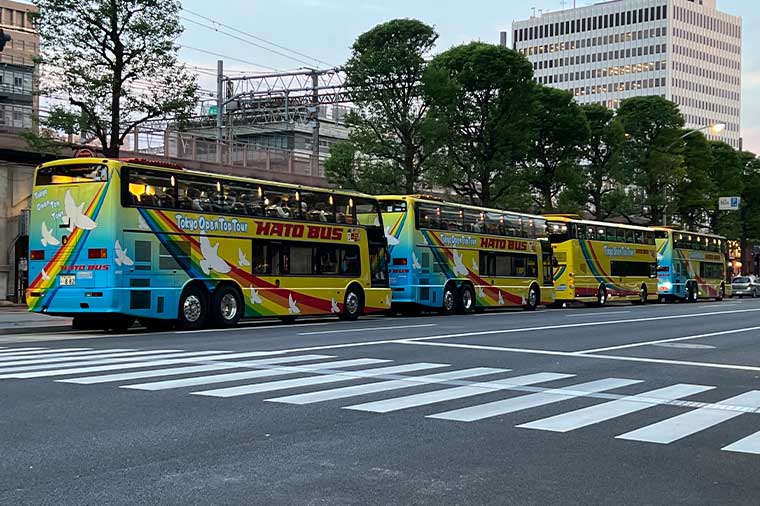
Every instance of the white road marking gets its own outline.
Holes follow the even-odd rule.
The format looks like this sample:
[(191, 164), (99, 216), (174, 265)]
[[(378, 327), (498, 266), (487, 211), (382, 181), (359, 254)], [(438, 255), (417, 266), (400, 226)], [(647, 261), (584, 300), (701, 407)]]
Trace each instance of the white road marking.
[(677, 384), (636, 395), (588, 407), (519, 425), (516, 427), (558, 432), (566, 432), (578, 429), (643, 410), (674, 400), (700, 393), (715, 388), (710, 386), (687, 384)]
[(596, 393), (624, 387), (643, 382), (640, 380), (609, 378), (600, 380), (574, 385), (533, 394), (510, 398), (470, 407), (440, 413), (427, 416), (430, 418), (469, 422), (506, 414), (555, 403), (574, 398), (587, 396), (591, 393)]
[[(127, 352), (116, 350), (117, 351), (105, 350), (97, 350), (97, 354), (89, 355), (85, 357), (81, 357), (81, 360), (94, 360), (110, 358), (125, 357), (134, 357), (162, 353), (171, 353), (184, 351), (185, 350), (168, 349), (164, 350), (136, 351)], [(0, 374), (9, 370), (4, 368), (7, 366), (17, 366), (39, 364), (46, 364), (66, 362), (71, 362), (80, 359), (77, 357), (64, 357), (54, 358), (38, 358), (16, 361), (0, 362)]]
[(12, 348), (4, 349), (4, 351), (0, 352), (0, 358), (6, 354), (15, 354), (18, 352), (22, 352), (38, 350), (46, 350), (46, 348), (38, 347), (28, 347), (24, 348)]
[(271, 325), (242, 325), (230, 328), (208, 329), (181, 331), (175, 331), (170, 333), (180, 335), (185, 334), (204, 333), (223, 332), (252, 330), (262, 330), (277, 329), (282, 330), (283, 328), (292, 329), (296, 329), (302, 327), (321, 326), (325, 326), (338, 323), (339, 322), (317, 322), (313, 323), (300, 323), (292, 325), (279, 325), (275, 323)]
[(377, 327), (364, 327), (351, 329), (339, 330), (318, 331), (298, 333), (299, 336), (345, 333), (350, 333), (370, 331), (397, 330), (402, 329), (407, 329), (429, 327), (437, 326), (437, 324), (418, 324), (414, 325), (395, 326)]
[(368, 365), (391, 362), (390, 360), (372, 359), (352, 359), (340, 361), (325, 362), (304, 366), (278, 367), (252, 371), (201, 376), (173, 380), (136, 384), (124, 385), (120, 388), (153, 391), (189, 387), (259, 378), (318, 371), (326, 369)]
[(517, 309), (509, 311), (495, 311), (482, 313), (478, 313), (467, 316), (470, 317), (475, 317), (498, 316), (502, 316), (509, 315), (509, 318), (520, 315), (525, 316), (533, 316), (539, 314), (550, 312), (546, 310), (538, 310), (529, 312)]
[(679, 349), (693, 349), (697, 350), (702, 349), (702, 350), (711, 349), (716, 349), (716, 346), (702, 344), (692, 343), (662, 343), (653, 345), (654, 346), (659, 347)]
[[(147, 356), (104, 359), (94, 359), (85, 361), (36, 365), (0, 369), (0, 379), (42, 377), (66, 375), (74, 368), (90, 368), (90, 366), (103, 366), (113, 364), (122, 364), (121, 367), (126, 368), (128, 363), (133, 363), (135, 367), (151, 367), (144, 364), (163, 359), (185, 359), (182, 361), (192, 361), (190, 357), (202, 360), (210, 360), (218, 356), (213, 354), (223, 354), (228, 352), (213, 351), (173, 353)], [(74, 369), (77, 373), (81, 369)]]
[(83, 384), (97, 384), (167, 376), (179, 375), (230, 369), (255, 367), (261, 365), (268, 365), (335, 358), (333, 355), (308, 355), (292, 356), (231, 363), (226, 362), (207, 365), (180, 367), (125, 373), (79, 377), (55, 381), (66, 383)]
[(639, 429), (617, 436), (618, 439), (622, 439), (664, 444), (668, 444), (714, 426), (741, 415), (741, 412), (722, 410), (718, 409), (723, 403), (734, 406), (739, 405), (760, 408), (760, 391), (751, 391), (717, 403), (713, 407), (697, 409)]
[(445, 364), (415, 363), (403, 365), (337, 373), (313, 377), (300, 378), (248, 385), (237, 386), (206, 391), (192, 392), (191, 395), (218, 397), (225, 398), (279, 390), (339, 382), (363, 380), (385, 375), (392, 375), (421, 370), (449, 366)]
[(458, 387), (411, 395), (373, 402), (364, 403), (346, 407), (343, 409), (380, 413), (384, 413), (447, 401), (490, 393), (518, 386), (522, 386), (568, 378), (575, 375), (555, 373), (538, 373), (528, 375)]
[(604, 312), (586, 313), (581, 313), (569, 315), (565, 315), (566, 318), (587, 317), (588, 316), (598, 316), (616, 314), (624, 314), (632, 312), (627, 310), (625, 311), (608, 311)]
[(757, 432), (736, 442), (722, 448), (721, 450), (741, 453), (756, 454), (760, 455), (760, 432)]
[(499, 373), (508, 372), (510, 369), (499, 369), (483, 367), (474, 368), (427, 375), (410, 377), (399, 380), (392, 380), (332, 389), (268, 399), (265, 401), (282, 403), (302, 405), (376, 393), (422, 386), (430, 384), (436, 384), (448, 381)]
[[(20, 364), (20, 361), (40, 360), (55, 359), (64, 357), (68, 357), (72, 360), (87, 359), (94, 355), (99, 356), (105, 353), (118, 353), (140, 351), (135, 349), (129, 348), (131, 349), (119, 349), (97, 350), (66, 352), (57, 352), (33, 355), (9, 356), (0, 357), (6, 364), (12, 362), (15, 364)], [(38, 352), (28, 352), (31, 353), (40, 353)]]
[(575, 353), (586, 354), (596, 353), (619, 350), (665, 343), (670, 343), (697, 339), (720, 336), (753, 331), (760, 330), (760, 326), (754, 326), (756, 327), (751, 327), (694, 335), (675, 338), (671, 338), (626, 344), (578, 351)]
[(473, 345), (453, 343), (427, 342), (413, 339), (394, 341), (394, 343), (412, 345), (444, 347), (517, 353), (557, 356), (575, 358), (622, 361), (700, 367), (707, 368), (760, 372), (760, 366), (752, 366), (736, 364), (729, 364), (689, 361), (612, 355), (584, 354), (576, 352), (567, 352), (548, 350), (503, 347), (484, 345)]

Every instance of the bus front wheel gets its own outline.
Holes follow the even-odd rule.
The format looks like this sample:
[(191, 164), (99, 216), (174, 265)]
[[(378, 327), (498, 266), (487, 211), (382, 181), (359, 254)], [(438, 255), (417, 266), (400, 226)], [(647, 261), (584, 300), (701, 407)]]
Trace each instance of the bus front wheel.
[(204, 327), (208, 318), (208, 298), (205, 292), (200, 288), (196, 286), (190, 286), (184, 290), (180, 298), (178, 310), (178, 327), (184, 330), (196, 330)]
[(638, 299), (634, 303), (638, 305), (643, 305), (647, 303), (648, 299), (648, 291), (646, 286), (644, 284), (640, 287)]
[(605, 306), (608, 300), (608, 296), (607, 292), (606, 287), (602, 286), (600, 286), (598, 290), (597, 297), (597, 301), (596, 306), (601, 307)]
[(454, 284), (449, 284), (444, 288), (442, 305), (441, 308), (441, 314), (445, 315), (449, 315), (453, 314), (456, 308), (456, 301), (457, 297)]
[(475, 294), (472, 286), (468, 284), (463, 284), (459, 290), (458, 309), (459, 314), (469, 314), (475, 311)]
[(349, 321), (356, 320), (362, 313), (364, 309), (364, 298), (362, 292), (354, 286), (350, 286), (346, 292), (344, 299), (344, 306), (341, 315), (341, 319)]
[(524, 308), (527, 311), (535, 311), (540, 303), (540, 295), (538, 289), (534, 286), (532, 286), (529, 291)]

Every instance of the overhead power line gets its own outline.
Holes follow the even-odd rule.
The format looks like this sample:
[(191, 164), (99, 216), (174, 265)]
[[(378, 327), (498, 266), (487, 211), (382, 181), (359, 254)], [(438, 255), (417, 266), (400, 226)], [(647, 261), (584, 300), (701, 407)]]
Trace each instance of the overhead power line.
[(236, 61), (238, 62), (263, 68), (268, 70), (277, 71), (278, 69), (265, 65), (234, 57), (216, 52), (211, 51), (189, 46), (185, 44), (178, 44), (179, 47), (202, 53), (224, 58), (230, 60)]
[[(282, 50), (307, 59), (310, 60), (308, 64), (319, 63), (329, 66), (334, 66), (333, 64), (299, 51), (287, 47), (251, 33), (220, 22), (204, 15), (183, 7), (183, 11), (222, 27), (247, 37), (264, 43)], [(258, 47), (303, 63), (303, 61), (288, 55), (284, 55), (281, 53), (265, 47), (257, 46)]]

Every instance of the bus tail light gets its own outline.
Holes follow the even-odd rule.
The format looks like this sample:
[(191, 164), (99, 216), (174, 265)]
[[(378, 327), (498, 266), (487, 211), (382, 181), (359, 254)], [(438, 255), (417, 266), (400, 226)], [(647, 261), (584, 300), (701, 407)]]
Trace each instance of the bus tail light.
[(406, 258), (393, 258), (393, 265), (402, 265), (404, 266), (408, 264), (408, 259)]
[(44, 260), (45, 256), (44, 250), (31, 250), (30, 254), (31, 260)]
[(107, 250), (104, 248), (92, 248), (88, 250), (88, 259), (103, 259), (107, 258)]

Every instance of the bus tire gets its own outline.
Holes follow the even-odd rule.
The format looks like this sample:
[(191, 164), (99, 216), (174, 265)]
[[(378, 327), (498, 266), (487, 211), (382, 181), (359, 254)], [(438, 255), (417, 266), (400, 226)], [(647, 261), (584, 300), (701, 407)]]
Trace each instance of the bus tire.
[(698, 293), (693, 283), (689, 283), (687, 286), (686, 291), (686, 302), (689, 303), (693, 303), (697, 302), (698, 297)]
[(604, 285), (600, 285), (598, 289), (596, 306), (601, 307), (605, 306), (607, 304), (608, 298), (607, 290), (605, 286)]
[(343, 310), (340, 316), (341, 319), (347, 321), (354, 321), (363, 313), (364, 307), (364, 298), (362, 290), (354, 285), (350, 285), (345, 294), (344, 301)]
[(198, 285), (190, 285), (184, 289), (179, 301), (178, 310), (177, 326), (183, 330), (195, 330), (203, 328), (206, 324), (209, 314), (209, 304), (207, 292)]
[[(716, 298), (717, 301), (723, 301), (725, 297), (725, 285), (723, 284), (722, 283), (719, 289), (718, 295)], [(756, 296), (756, 291), (752, 293)]]
[(474, 312), (476, 303), (475, 300), (475, 294), (472, 285), (465, 283), (459, 288), (459, 295), (457, 299), (457, 313), (462, 314), (469, 314)]
[(234, 287), (228, 284), (221, 284), (213, 293), (211, 300), (211, 309), (210, 313), (214, 326), (223, 328), (235, 326), (241, 319), (245, 310), (244, 302), (240, 291)]
[(444, 315), (450, 315), (454, 313), (457, 305), (457, 298), (456, 287), (454, 283), (448, 283), (444, 288), (442, 300), (442, 305), (440, 309), (440, 313)]
[(540, 303), (540, 292), (538, 288), (534, 285), (532, 285), (529, 290), (528, 295), (526, 299), (526, 304), (522, 307), (526, 311), (535, 311)]
[(648, 291), (646, 285), (642, 285), (640, 288), (638, 298), (634, 303), (634, 304), (639, 305), (644, 305), (647, 303), (648, 295)]

